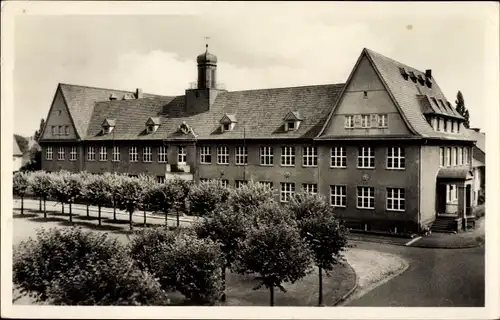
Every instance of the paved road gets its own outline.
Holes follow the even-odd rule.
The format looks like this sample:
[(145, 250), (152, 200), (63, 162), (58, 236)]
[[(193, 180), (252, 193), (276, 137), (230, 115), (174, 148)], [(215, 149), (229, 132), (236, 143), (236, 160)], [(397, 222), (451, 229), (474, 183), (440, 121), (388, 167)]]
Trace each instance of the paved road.
[(436, 249), (405, 247), (383, 244), (363, 242), (354, 242), (358, 248), (381, 251), (400, 255), (410, 262), (410, 268), (399, 276), (376, 288), (360, 298), (350, 302), (346, 306), (387, 306), (422, 307), (484, 307), (485, 291), (485, 264), (484, 247), (468, 249)]

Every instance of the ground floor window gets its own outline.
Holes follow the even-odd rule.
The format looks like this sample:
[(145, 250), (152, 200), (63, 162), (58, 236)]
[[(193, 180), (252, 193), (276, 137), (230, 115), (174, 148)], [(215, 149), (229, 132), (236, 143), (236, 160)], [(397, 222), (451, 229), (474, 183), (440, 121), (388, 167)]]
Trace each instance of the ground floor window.
[(290, 198), (295, 192), (295, 183), (288, 182), (284, 182), (280, 184), (280, 201), (283, 202), (288, 202)]
[(387, 191), (387, 210), (400, 211), (404, 211), (405, 209), (405, 192), (404, 188), (388, 188)]
[(273, 187), (273, 183), (268, 181), (260, 181), (259, 184), (267, 187), (272, 189)]
[(374, 209), (374, 188), (372, 187), (357, 187), (357, 207), (361, 209)]
[(165, 176), (157, 176), (157, 182), (160, 183), (164, 183), (165, 181)]
[(220, 179), (219, 181), (221, 185), (221, 186), (226, 187), (228, 187), (229, 183), (230, 182), (226, 179)]
[(313, 195), (316, 195), (318, 191), (318, 189), (317, 184), (303, 184), (303, 189), (304, 191)]
[(248, 182), (244, 180), (236, 180), (235, 183), (236, 188), (240, 188)]
[(330, 204), (335, 207), (346, 207), (346, 186), (342, 185), (331, 185), (330, 188)]

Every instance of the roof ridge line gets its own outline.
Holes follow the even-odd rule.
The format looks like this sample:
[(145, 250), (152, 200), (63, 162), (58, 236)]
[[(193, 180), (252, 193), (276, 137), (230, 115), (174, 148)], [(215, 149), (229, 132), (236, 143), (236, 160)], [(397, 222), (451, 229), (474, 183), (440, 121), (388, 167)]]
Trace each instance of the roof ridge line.
[(270, 90), (289, 89), (299, 88), (316, 87), (336, 86), (343, 86), (346, 84), (344, 83), (334, 83), (332, 84), (325, 84), (307, 85), (303, 85), (287, 87), (277, 87), (271, 88), (251, 89), (241, 90), (231, 91), (227, 91), (227, 93), (245, 92), (252, 91), (263, 91)]
[[(90, 89), (106, 90), (111, 91), (116, 91), (126, 93), (135, 93), (135, 91), (130, 91), (119, 89), (108, 88), (91, 86), (85, 85), (74, 84), (66, 83), (59, 83), (59, 85), (63, 85), (68, 86), (85, 88)], [(143, 94), (153, 95), (157, 95), (159, 96), (161, 95), (149, 93), (144, 92)]]
[(422, 71), (405, 63), (399, 61), (395, 59), (380, 53), (371, 49), (367, 48), (365, 48), (369, 53), (373, 53), (391, 61), (392, 62), (403, 66), (406, 68), (408, 68), (419, 72), (420, 73), (424, 74), (426, 73)]

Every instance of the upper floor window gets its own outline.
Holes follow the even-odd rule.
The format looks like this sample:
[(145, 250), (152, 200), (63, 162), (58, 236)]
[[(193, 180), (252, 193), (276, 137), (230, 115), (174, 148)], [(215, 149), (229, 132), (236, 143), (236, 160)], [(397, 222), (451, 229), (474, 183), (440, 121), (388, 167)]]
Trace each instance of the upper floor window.
[(404, 169), (405, 167), (405, 149), (400, 147), (390, 147), (389, 149), (388, 147), (387, 162), (387, 168), (390, 169)]
[(69, 126), (67, 125), (66, 124), (64, 128), (65, 132), (65, 135), (69, 135)]
[(336, 207), (346, 207), (346, 186), (344, 185), (331, 185), (330, 188), (330, 205)]
[(149, 163), (147, 162), (152, 162), (152, 148), (149, 146), (145, 146), (143, 149), (143, 162)]
[(284, 166), (295, 166), (295, 147), (287, 146), (283, 146), (281, 149), (281, 165)]
[(248, 147), (246, 146), (237, 146), (235, 151), (235, 164), (238, 165), (246, 165), (248, 162)]
[(112, 161), (115, 162), (119, 162), (120, 160), (120, 148), (117, 146), (113, 146), (112, 155)]
[(464, 164), (463, 157), (463, 147), (460, 147), (458, 150), (457, 154), (458, 158), (458, 165), (460, 165), (460, 166)]
[(317, 152), (317, 148), (315, 147), (309, 146), (303, 148), (303, 166), (306, 167), (313, 167), (317, 166), (317, 159), (318, 157)]
[(217, 146), (217, 164), (229, 164), (229, 158), (228, 147), (226, 146)]
[(58, 154), (58, 160), (64, 160), (65, 156), (65, 152), (64, 147), (59, 147)]
[(52, 160), (53, 158), (53, 151), (52, 146), (47, 146), (46, 151), (46, 160)]
[(58, 127), (58, 133), (59, 135), (63, 135), (63, 127), (64, 126), (60, 125)]
[(451, 155), (451, 160), (452, 166), (456, 166), (457, 164), (457, 147), (453, 147), (451, 151), (452, 152)]
[(57, 127), (55, 126), (51, 126), (52, 131), (52, 135), (55, 136), (58, 134)]
[(448, 125), (449, 121), (445, 120), (443, 120), (444, 128), (444, 132), (448, 132)]
[(303, 184), (303, 189), (304, 191), (313, 195), (316, 195), (318, 193), (318, 189), (317, 184), (311, 184), (307, 183), (309, 184)]
[(349, 116), (345, 116), (345, 128), (354, 128), (354, 117), (351, 115), (347, 115)]
[(369, 128), (370, 126), (370, 116), (368, 115), (361, 115), (361, 124), (362, 128)]
[(88, 146), (87, 151), (87, 160), (90, 161), (95, 161), (95, 150), (94, 146)]
[(187, 160), (186, 146), (179, 146), (178, 149), (178, 164), (186, 164)]
[(441, 147), (439, 149), (439, 156), (440, 162), (440, 166), (443, 167), (445, 166), (445, 162), (444, 149), (445, 148)]
[(283, 182), (281, 183), (280, 184), (280, 201), (283, 202), (288, 202), (290, 198), (295, 192), (295, 183), (287, 182)]
[(451, 132), (454, 133), (456, 129), (455, 128), (456, 121), (455, 123), (455, 121), (451, 121)]
[(451, 151), (450, 147), (447, 147), (445, 150), (445, 164), (447, 167), (451, 166)]
[(107, 161), (107, 148), (105, 146), (101, 146), (99, 152), (99, 161)]
[(158, 149), (158, 162), (161, 163), (167, 163), (167, 146), (160, 146)]
[(358, 168), (373, 168), (375, 167), (375, 163), (374, 150), (372, 147), (359, 147), (358, 150)]
[(76, 161), (77, 159), (77, 148), (76, 146), (72, 146), (70, 150), (70, 161)]
[(442, 128), (443, 124), (442, 126), (443, 120), (440, 118), (438, 118), (437, 127), (437, 131), (441, 131), (442, 129)]
[(331, 149), (331, 153), (330, 166), (334, 168), (345, 168), (346, 166), (346, 158), (347, 160), (346, 153), (346, 149), (343, 147), (332, 147)]
[(264, 166), (272, 166), (273, 164), (273, 147), (271, 146), (261, 146), (260, 149), (260, 164)]
[(378, 117), (378, 126), (381, 128), (387, 128), (388, 126), (388, 115), (386, 114), (379, 114)]
[(138, 154), (137, 147), (133, 146), (134, 147), (130, 147), (129, 152), (130, 162), (137, 162), (138, 160)]
[(205, 164), (210, 164), (211, 162), (211, 147), (209, 146), (201, 146), (200, 149), (200, 163)]
[(387, 188), (387, 199), (386, 197), (387, 210), (394, 211), (404, 211), (405, 209), (405, 189), (403, 188)]
[(470, 161), (469, 156), (469, 149), (468, 147), (464, 147), (464, 162), (465, 164), (469, 164)]
[(357, 208), (364, 209), (374, 209), (374, 188), (372, 187), (366, 187), (362, 186), (364, 187), (357, 187)]

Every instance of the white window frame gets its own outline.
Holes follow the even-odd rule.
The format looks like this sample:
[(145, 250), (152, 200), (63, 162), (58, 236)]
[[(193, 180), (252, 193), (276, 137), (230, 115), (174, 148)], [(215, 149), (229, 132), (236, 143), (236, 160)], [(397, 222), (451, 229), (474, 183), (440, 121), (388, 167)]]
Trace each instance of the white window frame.
[(272, 146), (261, 146), (260, 149), (260, 165), (263, 166), (273, 166), (273, 162), (274, 150)]
[(467, 166), (470, 162), (469, 153), (469, 147), (464, 147), (464, 162)]
[(235, 180), (235, 186), (236, 188), (240, 188), (248, 183), (248, 181), (244, 180)]
[(332, 168), (346, 168), (347, 163), (347, 159), (346, 148), (342, 146), (334, 146), (336, 147), (331, 147), (330, 166)]
[(100, 146), (99, 151), (99, 161), (107, 161), (107, 147), (105, 146)]
[(46, 153), (46, 160), (53, 160), (53, 150), (52, 146), (47, 146)]
[[(358, 209), (368, 209), (372, 210), (375, 209), (374, 187), (364, 186), (358, 186), (357, 189), (357, 198), (356, 205)], [(361, 200), (361, 207), (359, 201), (359, 200)], [(366, 200), (368, 203), (367, 205), (365, 202)]]
[(185, 165), (187, 162), (187, 154), (186, 147), (184, 146), (178, 146), (177, 155), (178, 164), (183, 165)]
[(370, 115), (364, 114), (362, 115), (361, 116), (361, 127), (367, 129), (365, 128), (370, 128)]
[(463, 151), (463, 147), (460, 147), (458, 150), (457, 154), (458, 158), (458, 165), (462, 166), (464, 164)]
[(349, 129), (355, 128), (354, 127), (354, 116), (352, 115), (346, 115), (345, 118), (344, 128)]
[(439, 159), (440, 157), (439, 161), (440, 161), (439, 163), (440, 167), (445, 167), (445, 149), (444, 147), (440, 147), (439, 150)]
[(58, 149), (58, 155), (57, 160), (65, 160), (65, 148), (62, 146), (61, 145)]
[(330, 185), (330, 205), (334, 207), (346, 207), (347, 205), (346, 189), (346, 185)]
[(200, 146), (200, 164), (211, 164), (211, 146)]
[(273, 182), (267, 181), (259, 181), (258, 183), (263, 186), (266, 186), (270, 188), (271, 190), (273, 187)]
[(168, 147), (163, 145), (158, 147), (158, 162), (161, 163), (167, 163), (168, 161), (168, 155), (167, 157)]
[(307, 147), (303, 147), (303, 156), (302, 154), (303, 162), (303, 166), (306, 167), (317, 167), (318, 160), (318, 156), (317, 147), (313, 146), (305, 146)]
[(305, 183), (301, 185), (303, 186), (302, 187), (303, 191), (308, 193), (312, 195), (317, 195), (318, 193), (318, 186), (317, 184)]
[(133, 146), (129, 148), (129, 156), (130, 162), (138, 162), (138, 151), (136, 146)]
[(405, 168), (405, 148), (401, 147), (389, 147), (387, 150), (387, 155), (386, 168), (390, 170), (404, 170)]
[(77, 147), (75, 146), (71, 146), (70, 153), (70, 159), (68, 160), (72, 161), (76, 161), (77, 159)]
[(288, 202), (290, 198), (295, 192), (295, 183), (291, 182), (281, 182), (280, 185), (280, 202), (284, 203)]
[(443, 127), (442, 125), (443, 119), (439, 117), (438, 120), (437, 127), (437, 131), (441, 131), (442, 126)]
[(386, 114), (378, 114), (378, 127), (381, 128), (388, 128), (388, 115)]
[(229, 185), (229, 180), (225, 179), (220, 179), (218, 180), (220, 184), (222, 187), (226, 187), (226, 189)]
[(281, 166), (286, 167), (294, 167), (295, 165), (295, 147), (293, 146), (282, 146), (281, 149)]
[(248, 146), (236, 146), (235, 149), (235, 165), (247, 165), (248, 163)]
[(450, 147), (446, 147), (445, 150), (445, 167), (450, 167), (451, 165), (451, 149)]
[(144, 146), (143, 149), (143, 162), (146, 163), (151, 163), (152, 161), (152, 150), (151, 146)]
[(229, 148), (226, 146), (217, 146), (217, 164), (221, 165), (225, 165), (229, 164)]
[(87, 160), (90, 161), (95, 161), (95, 147), (93, 146), (88, 146), (87, 149)]
[(112, 162), (119, 162), (120, 160), (120, 155), (121, 155), (120, 151), (120, 147), (118, 146), (113, 146), (112, 155)]
[[(372, 147), (358, 147), (358, 155), (357, 168), (364, 169), (374, 169), (375, 167), (375, 159), (374, 148)], [(361, 164), (360, 166), (360, 162), (361, 160)]]
[(457, 166), (458, 162), (458, 154), (457, 156), (458, 148), (456, 147), (452, 147), (451, 150), (451, 165), (453, 166)]
[(386, 210), (389, 211), (393, 211), (404, 212), (406, 209), (405, 193), (405, 189), (403, 188), (387, 188), (386, 191)]

